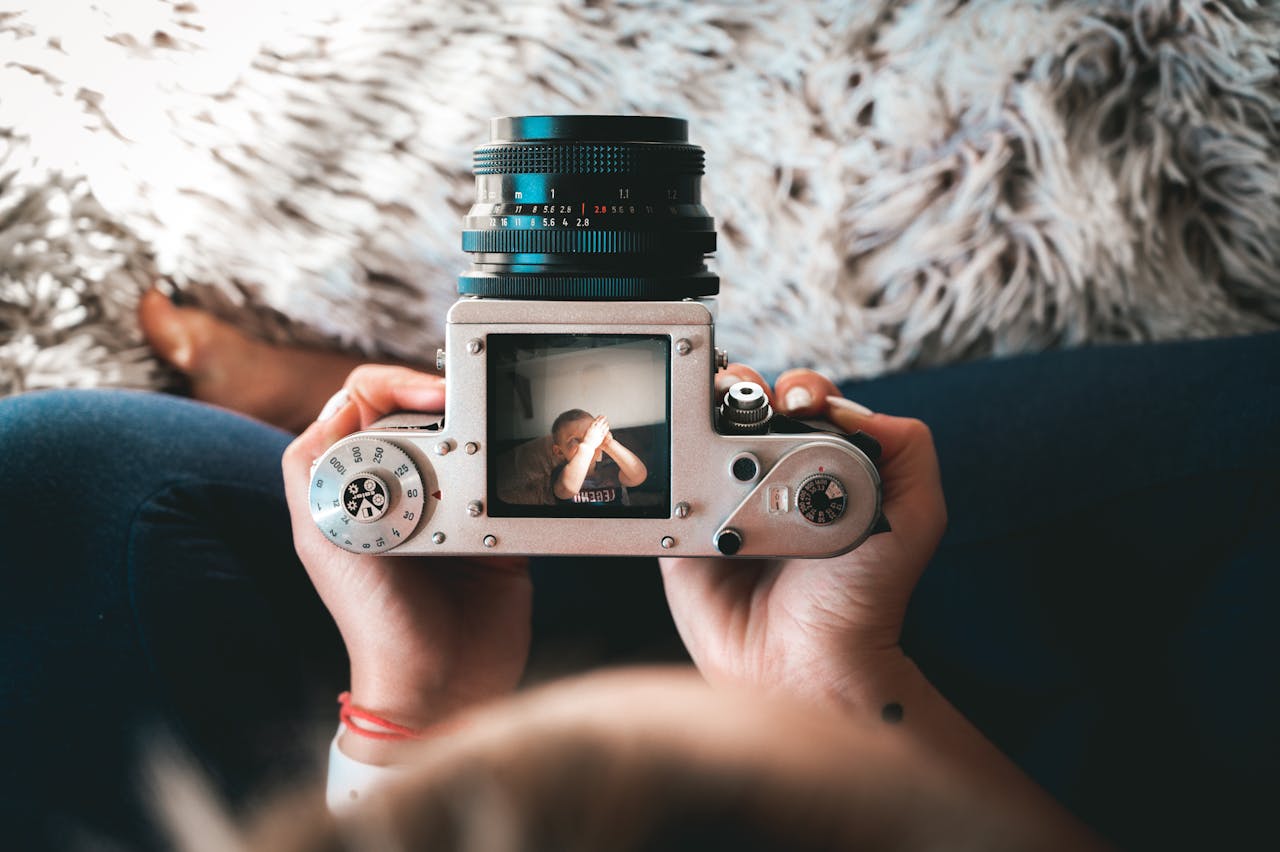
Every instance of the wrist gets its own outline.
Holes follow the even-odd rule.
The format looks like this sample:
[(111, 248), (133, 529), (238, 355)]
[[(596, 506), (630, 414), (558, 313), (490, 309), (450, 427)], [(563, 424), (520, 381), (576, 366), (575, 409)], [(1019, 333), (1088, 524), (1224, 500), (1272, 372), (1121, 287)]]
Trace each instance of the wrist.
[(369, 739), (353, 733), (344, 726), (338, 736), (337, 745), (342, 754), (360, 763), (375, 766), (395, 766), (404, 764), (407, 760), (406, 754), (415, 746), (417, 740), (404, 740), (386, 741)]
[(842, 678), (835, 695), (836, 701), (850, 713), (880, 717), (888, 721), (896, 721), (894, 705), (900, 707), (916, 690), (922, 677), (916, 663), (898, 646), (861, 654), (852, 662), (846, 677)]
[(449, 715), (450, 704), (425, 698), (431, 693), (398, 687), (390, 690), (386, 686), (389, 681), (357, 681), (353, 683), (363, 683), (364, 687), (338, 696), (343, 708), (340, 717), (342, 723), (336, 743), (342, 754), (360, 763), (377, 766), (394, 766), (405, 762), (407, 753), (420, 741), (445, 733), (451, 726)]
[(351, 668), (351, 702), (384, 719), (407, 728), (419, 729), (440, 721), (454, 709), (446, 705), (444, 688), (440, 682), (412, 678), (370, 667), (360, 666), (353, 661)]
[(436, 726), (475, 705), (515, 691), (523, 669), (522, 665), (489, 664), (466, 676), (441, 671), (436, 666), (417, 671), (402, 665), (389, 665), (383, 655), (375, 655), (373, 663), (365, 662), (369, 658), (353, 654), (351, 661), (351, 703), (395, 725), (414, 730), (426, 729)]

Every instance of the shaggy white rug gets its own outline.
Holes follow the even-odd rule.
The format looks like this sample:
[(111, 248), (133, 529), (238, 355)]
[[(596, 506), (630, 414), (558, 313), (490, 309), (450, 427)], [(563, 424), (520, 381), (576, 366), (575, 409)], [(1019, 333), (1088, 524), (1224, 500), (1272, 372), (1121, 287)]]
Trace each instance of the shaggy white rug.
[(485, 140), (491, 115), (568, 112), (668, 114), (690, 118), (692, 140), (707, 150), (705, 202), (720, 228), (721, 344), (768, 372), (805, 363), (848, 377), (1090, 341), (1166, 339), (1250, 332), (1280, 326), (1280, 18), (1277, 4), (1235, 0), (1119, 2), (1016, 2), (721, 0), (359, 0), (0, 0), (0, 392), (65, 385), (161, 386), (167, 378), (142, 345), (132, 312), (140, 291), (160, 280), (264, 336), (339, 345), (431, 362), (465, 257), (459, 249), (460, 218), (471, 200), (470, 152)]

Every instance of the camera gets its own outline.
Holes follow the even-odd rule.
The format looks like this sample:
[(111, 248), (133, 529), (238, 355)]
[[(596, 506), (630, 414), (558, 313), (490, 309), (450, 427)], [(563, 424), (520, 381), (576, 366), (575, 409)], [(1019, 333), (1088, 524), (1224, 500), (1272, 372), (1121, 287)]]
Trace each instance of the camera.
[(882, 514), (877, 443), (864, 433), (845, 435), (774, 412), (762, 387), (741, 381), (717, 399), (713, 375), (729, 360), (714, 342), (715, 299), (720, 281), (705, 263), (715, 248), (715, 224), (700, 201), (704, 152), (688, 142), (687, 121), (668, 116), (512, 116), (491, 120), (491, 140), (474, 151), (476, 202), (465, 218), (461, 247), (474, 258), (459, 280), (459, 299), (447, 313), (445, 347), (436, 357), (447, 383), (444, 416), (399, 412), (339, 441), (318, 458), (311, 473), (310, 508), (316, 525), (333, 544), (356, 553), (826, 557), (847, 552), (888, 525)]

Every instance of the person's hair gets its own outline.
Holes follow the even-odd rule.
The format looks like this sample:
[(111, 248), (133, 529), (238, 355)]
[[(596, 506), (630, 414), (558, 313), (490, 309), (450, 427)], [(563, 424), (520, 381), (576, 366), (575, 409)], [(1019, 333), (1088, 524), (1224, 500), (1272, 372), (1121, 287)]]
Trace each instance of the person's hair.
[[(694, 677), (623, 672), (555, 685), (506, 701), (424, 747), (403, 776), (342, 817), (329, 815), (316, 794), (273, 806), (239, 848), (245, 852), (352, 852), (376, 848), (438, 852), (691, 852), (726, 848), (739, 852), (845, 850), (1012, 850), (1036, 846), (998, 802), (988, 802), (902, 742), (816, 708), (775, 712), (764, 695), (713, 695)], [(787, 731), (793, 733), (781, 750), (752, 747)]]
[(559, 439), (558, 436), (561, 428), (571, 423), (581, 419), (594, 419), (592, 414), (582, 409), (574, 408), (563, 412), (554, 421), (551, 428), (551, 436), (558, 443)]

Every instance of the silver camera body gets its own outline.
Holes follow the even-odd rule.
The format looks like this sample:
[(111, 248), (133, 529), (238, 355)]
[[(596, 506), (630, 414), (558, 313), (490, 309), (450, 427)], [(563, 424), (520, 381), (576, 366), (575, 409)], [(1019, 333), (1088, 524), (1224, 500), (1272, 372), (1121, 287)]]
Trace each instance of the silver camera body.
[[(356, 553), (432, 554), (635, 555), (773, 557), (828, 557), (847, 552), (887, 525), (882, 518), (880, 480), (874, 459), (879, 450), (869, 438), (816, 431), (773, 430), (786, 418), (768, 411), (768, 401), (756, 386), (741, 382), (716, 405), (713, 375), (725, 359), (714, 346), (713, 302), (703, 299), (662, 302), (572, 302), (465, 298), (451, 307), (446, 324), (446, 409), (443, 415), (396, 414), (338, 442), (315, 462), (309, 502), (318, 528), (336, 545)], [(635, 339), (666, 355), (665, 373), (616, 392), (635, 396), (666, 384), (668, 398), (642, 400), (642, 407), (667, 410), (668, 452), (646, 464), (656, 500), (643, 511), (620, 507), (604, 513), (588, 504), (512, 499), (501, 481), (513, 464), (512, 451), (492, 427), (492, 416), (510, 417), (512, 412), (497, 399), (508, 390), (490, 383), (507, 379), (516, 364), (503, 337), (527, 344), (541, 339), (594, 341)], [(605, 386), (622, 381), (606, 364)], [(607, 413), (608, 403), (596, 393), (595, 407)], [(532, 387), (533, 395), (546, 398), (550, 389)], [(558, 348), (547, 359), (566, 357)], [(589, 347), (587, 355), (610, 347)], [(640, 366), (642, 378), (653, 368)]]
[(865, 434), (842, 435), (774, 414), (762, 387), (741, 381), (716, 400), (713, 375), (728, 360), (714, 343), (714, 298), (720, 283), (704, 262), (715, 246), (714, 222), (700, 202), (704, 152), (690, 143), (683, 119), (635, 116), (522, 116), (492, 120), (490, 143), (475, 149), (476, 202), (464, 222), (462, 248), (475, 257), (446, 320), (446, 349), (436, 359), (447, 380), (444, 416), (398, 413), (340, 441), (317, 460), (311, 475), (310, 508), (318, 528), (332, 543), (355, 553), (828, 557), (846, 552), (888, 525), (882, 515), (877, 443)]

